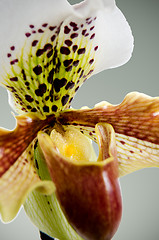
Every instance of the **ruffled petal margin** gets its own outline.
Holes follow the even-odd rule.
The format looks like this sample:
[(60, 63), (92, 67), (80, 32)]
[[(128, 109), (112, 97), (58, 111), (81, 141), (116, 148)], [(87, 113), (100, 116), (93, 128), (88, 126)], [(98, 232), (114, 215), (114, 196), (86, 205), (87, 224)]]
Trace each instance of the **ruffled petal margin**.
[(119, 168), (120, 176), (122, 176), (142, 168), (149, 167), (159, 167), (159, 97), (153, 98), (141, 93), (134, 92), (128, 94), (120, 105), (112, 105), (106, 102), (103, 102), (97, 105), (96, 105), (94, 109), (69, 110), (59, 114), (58, 121), (64, 124), (68, 124), (73, 125), (77, 128), (84, 132), (95, 141), (96, 139), (94, 128), (98, 122), (106, 122), (112, 125), (115, 131), (116, 135), (116, 140), (118, 155)]

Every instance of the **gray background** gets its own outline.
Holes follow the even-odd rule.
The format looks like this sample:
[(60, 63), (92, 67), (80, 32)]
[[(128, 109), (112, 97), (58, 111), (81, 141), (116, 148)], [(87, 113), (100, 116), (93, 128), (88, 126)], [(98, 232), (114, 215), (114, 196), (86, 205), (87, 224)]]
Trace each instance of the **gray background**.
[[(105, 71), (91, 78), (82, 86), (74, 100), (73, 105), (74, 108), (79, 108), (84, 105), (88, 105), (89, 107), (93, 107), (95, 103), (105, 100), (115, 104), (120, 103), (128, 92), (135, 91), (140, 91), (152, 96), (159, 96), (159, 79), (158, 81), (159, 72), (159, 0), (116, 0), (118, 6), (122, 11), (130, 24), (135, 38), (135, 47), (132, 59), (125, 65), (119, 68)], [(123, 196), (123, 215), (121, 224), (117, 233), (113, 239), (116, 240), (159, 240), (159, 185), (159, 169), (146, 169), (126, 176), (121, 179), (121, 185)], [(6, 225), (0, 224), (0, 240), (39, 240), (37, 229), (30, 223), (22, 210), (15, 221)], [(11, 110), (8, 105), (7, 100), (7, 95), (5, 90), (1, 88), (0, 91), (0, 109), (1, 113), (0, 120), (0, 126), (12, 129), (15, 124), (15, 122), (11, 114)], [(81, 2), (79, 1), (69, 1), (72, 3)]]

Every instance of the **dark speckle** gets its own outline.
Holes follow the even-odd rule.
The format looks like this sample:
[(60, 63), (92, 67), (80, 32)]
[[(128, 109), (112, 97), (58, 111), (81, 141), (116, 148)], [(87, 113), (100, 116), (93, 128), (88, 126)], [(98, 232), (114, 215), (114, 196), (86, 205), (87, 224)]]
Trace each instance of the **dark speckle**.
[(70, 52), (69, 48), (62, 46), (60, 49), (61, 54), (69, 55), (70, 53)]
[(51, 38), (52, 43), (55, 39), (57, 37), (55, 36), (57, 35), (52, 35)]
[(64, 29), (64, 33), (67, 34), (71, 31), (70, 27), (69, 29), (68, 26), (65, 26)]
[(37, 65), (37, 66), (33, 68), (33, 70), (36, 75), (40, 75), (42, 72), (42, 67), (39, 65)]
[(39, 34), (40, 33), (42, 33), (45, 32), (41, 29), (38, 29)]
[(13, 82), (18, 81), (18, 77), (14, 77), (10, 78), (10, 81), (15, 81)]
[(38, 41), (39, 40), (35, 40), (32, 42), (32, 46), (35, 47), (37, 45)]
[(38, 164), (37, 159), (35, 159), (35, 165), (36, 169), (39, 169), (39, 165)]
[(33, 27), (34, 29), (34, 25), (31, 24), (31, 25), (28, 26), (32, 29)]
[(43, 27), (47, 27), (48, 25), (48, 23), (45, 23), (41, 26)]
[(73, 61), (73, 59), (67, 59), (69, 60), (65, 60), (63, 63), (65, 67), (68, 67)]
[(58, 92), (61, 90), (59, 89), (66, 85), (67, 81), (65, 78), (60, 79), (56, 78), (54, 81), (54, 83), (53, 83), (55, 91)]
[(70, 40), (65, 40), (65, 44), (68, 46), (71, 46), (72, 45), (72, 41)]
[(75, 44), (72, 48), (74, 53), (75, 53), (78, 48), (77, 44), (76, 46)]
[(32, 34), (28, 32), (24, 34), (27, 36), (25, 37), (30, 37), (31, 35)]
[(77, 67), (79, 63), (79, 60), (77, 60), (73, 62), (73, 66)]
[(80, 50), (79, 48), (77, 52), (80, 56), (80, 54), (84, 54), (86, 50), (84, 49), (86, 48), (80, 48)]
[(15, 46), (11, 46), (10, 48), (12, 52), (13, 51), (15, 50)]
[(35, 94), (38, 96), (41, 96), (41, 98), (46, 91), (46, 84), (42, 83), (44, 84), (40, 84), (38, 89), (35, 90)]
[(89, 62), (89, 64), (92, 64), (94, 61), (94, 59), (91, 59)]
[(69, 82), (68, 82), (65, 88), (66, 90), (71, 89), (74, 87), (75, 83), (71, 81)]
[(52, 84), (53, 83), (54, 69), (52, 69), (49, 73), (48, 79), (48, 83)]
[(57, 27), (55, 26), (51, 26), (49, 27), (50, 31), (52, 31)]
[(69, 95), (65, 95), (64, 97), (63, 95), (61, 102), (62, 100), (62, 104), (63, 106), (66, 105), (69, 99)]
[(30, 102), (30, 103), (34, 101), (34, 99), (29, 95), (25, 95), (25, 99), (29, 102)]
[(49, 112), (49, 107), (48, 106), (44, 106), (43, 109), (44, 112)]
[(70, 37), (73, 39), (77, 37), (78, 37), (78, 33), (72, 33)]
[(58, 108), (56, 107), (58, 106), (54, 105), (52, 107), (52, 111), (55, 112), (56, 112)]
[(90, 38), (91, 39), (93, 39), (95, 37), (95, 33), (93, 33)]

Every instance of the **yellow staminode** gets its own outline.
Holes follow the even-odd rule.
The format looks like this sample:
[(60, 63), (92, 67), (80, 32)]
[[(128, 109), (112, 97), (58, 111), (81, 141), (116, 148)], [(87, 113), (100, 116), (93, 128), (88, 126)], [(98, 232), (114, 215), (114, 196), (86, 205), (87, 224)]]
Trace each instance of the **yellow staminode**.
[(51, 132), (51, 137), (57, 148), (57, 152), (58, 150), (60, 154), (71, 160), (76, 161), (95, 161), (97, 160), (91, 141), (80, 132), (74, 129), (73, 127), (69, 126), (62, 131), (62, 132), (55, 129)]

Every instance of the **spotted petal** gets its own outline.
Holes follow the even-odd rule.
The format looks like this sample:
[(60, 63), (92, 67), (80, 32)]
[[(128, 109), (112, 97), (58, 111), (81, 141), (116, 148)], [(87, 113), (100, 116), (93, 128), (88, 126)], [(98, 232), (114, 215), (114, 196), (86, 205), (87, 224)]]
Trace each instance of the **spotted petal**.
[(64, 124), (71, 124), (75, 126), (95, 140), (96, 138), (94, 128), (96, 123), (101, 122), (106, 122), (112, 125), (116, 133), (117, 146), (119, 166), (120, 172), (120, 176), (127, 174), (139, 169), (147, 167), (159, 167), (159, 97), (153, 98), (148, 96), (144, 94), (134, 92), (127, 95), (122, 103), (118, 105), (112, 105), (106, 102), (101, 103), (96, 105), (94, 109), (72, 110), (61, 113), (58, 120)]
[[(4, 18), (1, 32), (4, 37), (2, 42), (3, 50), (1, 58), (1, 65), (3, 69), (3, 74), (1, 78), (1, 82), (11, 93), (9, 96), (9, 101), (12, 106), (18, 113), (25, 112), (38, 112), (42, 115), (48, 115), (54, 112), (68, 108), (76, 92), (84, 81), (93, 74), (101, 70), (118, 66), (126, 62), (131, 56), (133, 45), (133, 40), (130, 28), (123, 15), (116, 6), (114, 1), (98, 0), (86, 0), (79, 5), (71, 6), (65, 0), (55, 1), (56, 0), (38, 1), (38, 7), (35, 1), (25, 1), (23, 6), (21, 2), (15, 7), (15, 3), (8, 0), (9, 4), (5, 3), (1, 3), (0, 16)], [(14, 31), (15, 21), (17, 24), (17, 18), (20, 20), (24, 19)], [(4, 40), (10, 39), (9, 48), (4, 47)], [(9, 28), (12, 22), (14, 28)], [(8, 14), (12, 21), (8, 21)]]

